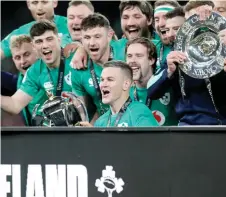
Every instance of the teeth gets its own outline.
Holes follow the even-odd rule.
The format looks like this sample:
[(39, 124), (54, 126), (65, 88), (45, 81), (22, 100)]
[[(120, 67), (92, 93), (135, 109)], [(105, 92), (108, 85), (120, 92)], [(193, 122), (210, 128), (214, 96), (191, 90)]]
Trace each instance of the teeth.
[(132, 68), (133, 71), (138, 71), (140, 69), (138, 68)]
[(51, 51), (43, 51), (43, 54), (51, 53)]

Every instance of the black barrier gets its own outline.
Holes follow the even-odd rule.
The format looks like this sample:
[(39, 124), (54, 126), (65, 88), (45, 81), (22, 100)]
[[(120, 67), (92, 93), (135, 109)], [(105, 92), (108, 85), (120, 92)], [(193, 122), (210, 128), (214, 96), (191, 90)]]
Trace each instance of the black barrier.
[[(29, 196), (49, 197), (54, 196), (53, 191), (62, 192), (59, 197), (112, 197), (135, 197), (226, 197), (226, 135), (225, 128), (199, 128), (198, 133), (196, 128), (192, 130), (188, 128), (163, 128), (158, 129), (157, 128), (143, 129), (131, 129), (118, 132), (114, 129), (109, 132), (97, 132), (93, 130), (85, 130), (77, 129), (77, 133), (71, 129), (64, 129), (60, 128), (47, 130), (32, 129), (22, 132), (17, 129), (4, 129), (1, 136), (2, 140), (1, 146), (2, 150), (2, 164), (9, 164), (0, 166), (4, 172), (12, 170), (13, 176), (9, 176), (7, 179), (11, 185), (11, 191), (20, 186), (22, 194), (15, 197), (31, 197)], [(57, 179), (56, 168), (57, 164), (60, 183), (57, 188), (51, 189)], [(38, 189), (39, 194), (31, 195), (35, 189), (33, 189), (34, 183)], [(14, 197), (11, 193), (6, 197)], [(13, 164), (21, 164), (16, 166), (9, 166)], [(21, 184), (16, 180), (21, 178)], [(43, 191), (43, 195), (39, 192)]]

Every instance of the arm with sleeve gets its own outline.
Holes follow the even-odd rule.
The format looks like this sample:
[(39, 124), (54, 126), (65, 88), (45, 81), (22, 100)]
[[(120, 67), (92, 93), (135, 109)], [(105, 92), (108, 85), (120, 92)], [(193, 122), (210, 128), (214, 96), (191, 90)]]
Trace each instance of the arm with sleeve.
[(161, 69), (154, 75), (150, 78), (147, 84), (147, 94), (148, 98), (155, 100), (156, 100), (164, 96), (165, 92), (171, 87), (174, 89), (175, 89), (174, 85), (178, 83), (178, 70), (177, 70), (170, 76), (168, 76), (167, 68), (167, 62), (165, 61)]
[(71, 75), (72, 91), (73, 93), (78, 96), (84, 96), (88, 95), (88, 94), (84, 88), (83, 85), (82, 75), (82, 71), (79, 71), (73, 68), (71, 68)]
[(149, 79), (147, 86), (147, 92), (148, 98), (150, 98), (154, 100), (161, 98), (170, 86), (171, 82), (170, 83), (171, 79), (168, 76), (167, 69), (161, 69), (158, 73)]
[(29, 34), (30, 27), (31, 27), (33, 23), (29, 23), (25, 25), (20, 27), (20, 28), (14, 30), (4, 38), (1, 42), (1, 48), (4, 53), (5, 58), (6, 57), (10, 57), (12, 56), (10, 48), (10, 40), (12, 36), (16, 35), (25, 34)]
[(143, 109), (140, 111), (142, 111), (141, 113), (136, 120), (136, 122), (134, 126), (142, 127), (155, 126), (159, 126), (158, 122), (157, 122), (152, 113), (146, 106), (140, 106), (140, 109)]

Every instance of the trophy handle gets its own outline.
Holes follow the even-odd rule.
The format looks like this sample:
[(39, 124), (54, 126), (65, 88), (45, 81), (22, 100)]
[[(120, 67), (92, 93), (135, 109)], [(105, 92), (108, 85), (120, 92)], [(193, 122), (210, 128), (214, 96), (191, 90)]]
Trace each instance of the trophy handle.
[[(88, 113), (86, 107), (84, 103), (77, 95), (72, 92), (65, 92), (63, 93), (67, 95), (65, 96), (70, 96), (68, 97), (72, 99), (72, 103), (74, 104), (76, 108), (80, 113), (80, 114), (82, 121), (86, 121), (90, 122), (89, 121)], [(76, 100), (80, 102), (75, 102)], [(78, 108), (82, 108), (82, 110), (81, 110)]]

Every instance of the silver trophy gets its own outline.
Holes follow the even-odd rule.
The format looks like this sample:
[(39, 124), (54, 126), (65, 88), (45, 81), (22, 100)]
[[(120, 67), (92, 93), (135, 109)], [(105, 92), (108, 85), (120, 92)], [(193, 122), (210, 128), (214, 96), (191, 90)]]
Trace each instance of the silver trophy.
[(49, 127), (60, 126), (69, 126), (67, 127), (75, 126), (79, 126), (79, 122), (82, 121), (89, 121), (87, 110), (82, 100), (74, 94), (70, 92), (67, 92), (67, 97), (63, 96), (55, 96), (48, 94), (49, 98), (43, 105), (41, 109), (41, 115), (36, 115), (38, 106), (34, 108), (33, 113), (33, 119), (35, 123), (32, 125), (37, 126), (45, 126)]
[(174, 51), (180, 51), (186, 54), (188, 58), (184, 64), (179, 64), (179, 67), (183, 72), (191, 77), (199, 79), (206, 79), (214, 76), (222, 71), (224, 66), (224, 60), (226, 57), (226, 46), (220, 42), (219, 32), (226, 29), (226, 19), (218, 14), (213, 12), (205, 21), (200, 21), (198, 15), (194, 15), (187, 19), (185, 23), (181, 27), (178, 32), (174, 46)]

